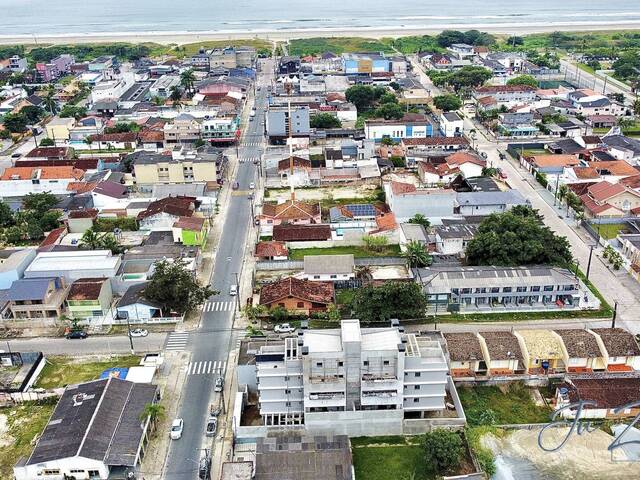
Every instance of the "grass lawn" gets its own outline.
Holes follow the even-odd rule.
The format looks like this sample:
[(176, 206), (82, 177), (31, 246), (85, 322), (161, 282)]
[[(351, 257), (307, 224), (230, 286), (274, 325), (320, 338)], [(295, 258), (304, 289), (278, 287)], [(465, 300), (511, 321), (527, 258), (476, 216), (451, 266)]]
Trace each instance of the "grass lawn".
[(324, 248), (315, 248), (291, 249), (289, 253), (289, 258), (292, 260), (303, 260), (304, 256), (317, 255), (330, 255), (353, 254), (355, 258), (377, 257), (394, 256), (399, 256), (400, 253), (400, 249), (399, 245), (389, 245), (379, 252), (371, 252), (363, 247), (355, 246), (343, 246)]
[(300, 55), (300, 56), (321, 54), (329, 51), (339, 55), (345, 52), (378, 52), (393, 53), (390, 40), (386, 39), (377, 40), (371, 38), (349, 37), (317, 37), (313, 38), (291, 39), (288, 50), (290, 55)]
[(336, 289), (336, 298), (337, 304), (344, 305), (350, 304), (354, 297), (357, 289)]
[(606, 239), (612, 239), (616, 237), (621, 230), (625, 230), (629, 228), (625, 223), (605, 224), (601, 224), (595, 223), (591, 225), (600, 235)]
[(138, 365), (141, 357), (128, 355), (130, 356), (126, 356), (114, 357), (108, 360), (92, 361), (81, 362), (69, 357), (48, 357), (47, 362), (35, 386), (38, 388), (57, 388), (72, 384), (80, 383), (91, 380), (97, 379), (102, 372), (106, 369), (116, 367), (128, 367)]
[(544, 407), (536, 406), (530, 394), (530, 389), (519, 383), (513, 383), (503, 391), (496, 386), (482, 387), (467, 387), (459, 388), (458, 391), (469, 425), (474, 426), (486, 424), (493, 424), (497, 425), (506, 424), (540, 423), (549, 421), (551, 409)]
[[(33, 447), (31, 443), (36, 435), (40, 434), (48, 421), (54, 408), (54, 404), (41, 404), (43, 405), (25, 404), (9, 408), (0, 408), (0, 417), (6, 416), (6, 432), (0, 431), (0, 478), (5, 479), (13, 478), (13, 467), (19, 458), (28, 456), (31, 452)], [(4, 418), (0, 418), (0, 426), (5, 423)]]
[(437, 478), (426, 470), (422, 447), (418, 445), (408, 445), (402, 446), (396, 445), (394, 446), (386, 446), (354, 447), (352, 451), (356, 480), (403, 480), (407, 479), (422, 480), (428, 480)]

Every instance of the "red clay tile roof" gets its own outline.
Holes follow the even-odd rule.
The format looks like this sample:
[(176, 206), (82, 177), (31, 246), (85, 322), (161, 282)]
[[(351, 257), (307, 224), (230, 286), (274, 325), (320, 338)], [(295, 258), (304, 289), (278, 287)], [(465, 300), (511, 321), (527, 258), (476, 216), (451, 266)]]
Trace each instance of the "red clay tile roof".
[(400, 195), (408, 193), (412, 193), (417, 190), (415, 186), (416, 185), (393, 181), (391, 183), (391, 189), (394, 195)]
[(376, 217), (376, 223), (378, 228), (377, 231), (380, 232), (384, 231), (393, 230), (398, 227), (394, 213), (384, 213)]
[(608, 203), (600, 204), (596, 203), (588, 194), (580, 195), (580, 198), (585, 208), (595, 215), (599, 214), (610, 209), (614, 209), (621, 213), (623, 211), (617, 208), (613, 206)]
[(91, 191), (97, 186), (98, 182), (85, 182), (81, 181), (79, 182), (70, 182), (67, 186), (67, 191), (74, 192), (78, 194), (86, 193)]
[(478, 99), (478, 101), (482, 106), (486, 106), (498, 104), (494, 97), (488, 96), (486, 97), (482, 97)]
[(178, 228), (186, 230), (195, 231), (201, 231), (204, 226), (205, 220), (203, 217), (191, 217), (185, 216), (179, 218), (173, 225), (174, 228)]
[(282, 224), (273, 226), (273, 240), (278, 241), (323, 241), (331, 239), (331, 230), (330, 226), (325, 224), (301, 225)]
[(589, 195), (597, 202), (604, 202), (613, 197), (622, 193), (626, 191), (625, 186), (618, 184), (613, 184), (606, 181), (602, 181), (588, 188)]
[(567, 388), (569, 399), (572, 404), (583, 400), (590, 400), (597, 403), (593, 406), (587, 405), (583, 408), (592, 409), (612, 409), (636, 401), (640, 398), (640, 378), (636, 377), (628, 378), (600, 378), (596, 379), (578, 378), (572, 378), (563, 383), (559, 384), (557, 388)]
[(29, 180), (40, 171), (40, 179), (68, 179), (73, 178), (79, 181), (84, 175), (84, 171), (75, 168), (71, 166), (59, 166), (57, 167), (12, 167), (6, 168), (1, 177), (2, 180)]
[(319, 282), (311, 281), (290, 277), (285, 279), (263, 286), (260, 293), (260, 304), (265, 305), (270, 305), (280, 300), (288, 298), (293, 298), (326, 305), (334, 302), (334, 285), (330, 282)]
[(447, 156), (446, 159), (447, 164), (452, 165), (461, 165), (467, 163), (472, 163), (478, 165), (482, 167), (486, 166), (486, 160), (479, 157), (468, 152), (460, 151)]
[(59, 240), (66, 234), (67, 228), (63, 226), (58, 228), (51, 231), (47, 236), (41, 243), (38, 248), (38, 251), (43, 248), (59, 243)]
[(451, 361), (480, 361), (484, 360), (479, 340), (475, 334), (467, 332), (461, 332), (457, 333), (444, 333), (449, 354)]
[(28, 158), (40, 157), (53, 158), (63, 158), (69, 156), (69, 148), (65, 147), (37, 147), (29, 152), (25, 157)]
[(580, 164), (580, 160), (575, 155), (561, 154), (544, 154), (542, 155), (535, 155), (527, 157), (527, 160), (539, 167), (562, 167), (577, 166)]
[(574, 173), (578, 179), (595, 179), (600, 178), (600, 176), (596, 169), (591, 167), (574, 167), (573, 169)]
[(602, 355), (595, 336), (587, 330), (581, 329), (560, 329), (555, 331), (562, 339), (570, 358), (592, 358), (601, 357)]
[(68, 217), (69, 219), (92, 218), (96, 218), (98, 214), (98, 210), (96, 209), (87, 209), (83, 210), (73, 210), (68, 213)]
[(639, 174), (632, 176), (621, 179), (619, 183), (620, 183), (628, 187), (633, 189), (637, 189), (640, 188), (640, 174)]
[(162, 142), (164, 139), (164, 132), (160, 130), (144, 130), (138, 133), (138, 137), (142, 143), (149, 142)]
[(303, 220), (312, 219), (312, 220), (320, 214), (320, 208), (319, 204), (310, 204), (293, 200), (289, 200), (285, 202), (277, 205), (271, 204), (264, 204), (262, 208), (262, 216), (276, 219), (287, 220)]
[(288, 250), (284, 242), (272, 241), (266, 241), (257, 243), (255, 252), (255, 256), (259, 258), (275, 257), (288, 256)]
[[(294, 156), (293, 158), (294, 168), (298, 168), (311, 169), (311, 161), (302, 157)], [(290, 158), (279, 160), (278, 165), (278, 172), (288, 171), (290, 168)]]
[(595, 161), (589, 162), (589, 166), (595, 168), (599, 171), (608, 170), (612, 175), (619, 176), (634, 176), (640, 173), (636, 169), (625, 161), (621, 160), (615, 160), (611, 161)]
[(178, 196), (176, 197), (167, 197), (150, 203), (146, 210), (143, 211), (138, 214), (137, 219), (140, 220), (161, 213), (165, 213), (179, 217), (193, 217), (194, 207), (196, 197)]
[(73, 282), (70, 288), (67, 296), (67, 300), (96, 300), (99, 298), (102, 287), (107, 279), (105, 278), (83, 278), (85, 279), (80, 279)]
[(610, 356), (640, 356), (640, 348), (634, 337), (634, 335), (624, 329), (618, 328), (593, 328), (592, 331), (600, 336), (607, 351)]

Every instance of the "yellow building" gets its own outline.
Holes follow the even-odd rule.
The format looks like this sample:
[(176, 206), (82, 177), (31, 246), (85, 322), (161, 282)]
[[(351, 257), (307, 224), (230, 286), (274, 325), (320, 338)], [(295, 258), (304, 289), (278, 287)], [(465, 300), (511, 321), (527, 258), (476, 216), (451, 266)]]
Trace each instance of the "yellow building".
[(68, 141), (70, 137), (70, 131), (75, 125), (75, 118), (64, 118), (54, 117), (51, 121), (46, 124), (46, 131), (47, 137), (55, 141)]
[(539, 374), (565, 372), (564, 355), (564, 350), (561, 338), (550, 330), (536, 329), (518, 330), (513, 333), (517, 337), (524, 358), (524, 362), (529, 374)]
[(215, 157), (209, 156), (205, 157), (183, 158), (172, 158), (171, 156), (155, 154), (148, 154), (137, 157), (134, 162), (134, 167), (135, 183), (138, 185), (146, 185), (162, 183), (167, 184), (177, 184), (203, 182), (217, 182), (217, 170)]

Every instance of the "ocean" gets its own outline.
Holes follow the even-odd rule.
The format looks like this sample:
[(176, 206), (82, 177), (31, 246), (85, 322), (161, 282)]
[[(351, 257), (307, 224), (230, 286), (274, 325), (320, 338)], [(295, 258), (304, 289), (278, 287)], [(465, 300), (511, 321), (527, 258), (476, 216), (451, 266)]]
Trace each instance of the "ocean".
[(467, 0), (448, 1), (384, 0), (124, 0), (0, 0), (0, 36), (45, 35), (75, 36), (84, 34), (135, 33), (233, 33), (244, 32), (248, 35), (267, 31), (342, 30), (349, 27), (355, 30), (380, 29), (464, 29), (501, 28), (510, 29), (558, 26), (558, 30), (574, 25), (589, 26), (640, 24), (640, 2), (636, 0), (563, 0), (512, 1), (506, 0), (471, 1)]

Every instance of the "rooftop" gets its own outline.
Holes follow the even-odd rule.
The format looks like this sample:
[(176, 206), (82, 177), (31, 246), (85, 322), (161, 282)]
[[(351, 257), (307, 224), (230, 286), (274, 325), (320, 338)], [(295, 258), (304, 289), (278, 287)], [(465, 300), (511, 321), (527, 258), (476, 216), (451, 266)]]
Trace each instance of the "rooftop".
[(331, 227), (327, 224), (305, 225), (298, 225), (282, 224), (273, 226), (273, 239), (277, 241), (322, 241), (331, 239)]
[(29, 273), (36, 272), (49, 272), (56, 274), (66, 270), (80, 271), (84, 270), (89, 271), (99, 269), (115, 269), (120, 260), (120, 256), (114, 256), (110, 250), (77, 250), (66, 252), (40, 252), (25, 272), (26, 277)]
[(597, 405), (593, 406), (588, 405), (584, 408), (591, 409), (613, 409), (632, 402), (637, 402), (640, 397), (640, 377), (627, 377), (623, 378), (572, 378), (559, 385), (558, 388), (566, 388), (571, 403), (587, 400), (595, 401)]
[(637, 342), (632, 334), (620, 328), (596, 328), (591, 330), (595, 333), (600, 336), (609, 356), (640, 356), (640, 349)]
[(517, 330), (516, 334), (520, 335), (523, 339), (531, 361), (537, 359), (558, 359), (562, 358), (562, 345), (560, 340), (550, 331), (542, 329), (526, 329), (524, 330)]
[(87, 278), (83, 279), (80, 279), (73, 282), (70, 288), (67, 296), (67, 300), (97, 300), (104, 284), (108, 279), (106, 278)]
[(295, 298), (319, 304), (331, 304), (334, 300), (334, 288), (332, 282), (316, 282), (289, 277), (285, 279), (263, 286), (260, 293), (260, 304), (271, 304), (286, 298)]
[(353, 273), (355, 265), (354, 261), (354, 257), (351, 253), (344, 255), (322, 255), (304, 256), (304, 273), (308, 275), (333, 274), (349, 274)]
[(443, 333), (447, 343), (447, 348), (451, 360), (464, 362), (467, 361), (484, 360), (479, 339), (475, 334), (467, 332), (462, 332), (458, 333)]
[(492, 331), (488, 332), (479, 332), (486, 344), (489, 355), (491, 360), (506, 360), (516, 358), (521, 359), (523, 357), (517, 337), (512, 333), (508, 331)]

